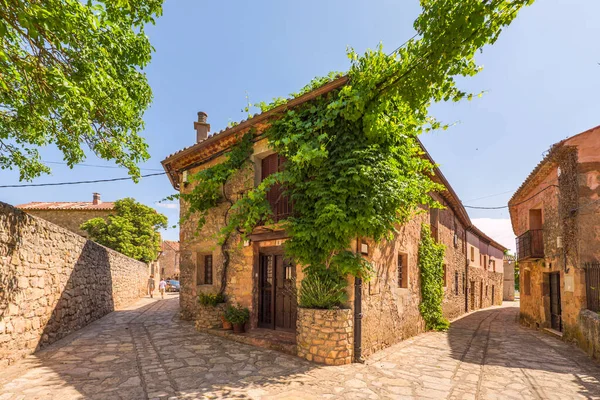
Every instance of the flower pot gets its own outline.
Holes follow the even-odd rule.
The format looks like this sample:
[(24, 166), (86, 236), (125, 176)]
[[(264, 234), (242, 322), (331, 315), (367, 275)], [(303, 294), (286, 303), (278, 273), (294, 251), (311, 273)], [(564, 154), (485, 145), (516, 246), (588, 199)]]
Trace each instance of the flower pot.
[(244, 333), (245, 330), (244, 329), (245, 323), (235, 323), (237, 324), (233, 324), (233, 332), (236, 333)]
[(222, 316), (221, 318), (222, 322), (222, 329), (225, 330), (231, 330), (233, 327), (233, 325)]

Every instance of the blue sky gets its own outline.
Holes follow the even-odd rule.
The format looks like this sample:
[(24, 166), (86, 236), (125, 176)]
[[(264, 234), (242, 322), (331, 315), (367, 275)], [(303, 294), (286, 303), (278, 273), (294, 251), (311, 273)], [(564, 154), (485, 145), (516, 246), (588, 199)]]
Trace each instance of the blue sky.
[[(252, 103), (285, 95), (299, 89), (313, 77), (347, 69), (346, 47), (351, 46), (361, 52), (382, 42), (385, 49), (391, 51), (414, 34), (411, 23), (419, 13), (419, 1), (340, 1), (336, 0), (292, 2), (273, 1), (237, 2), (214, 2), (194, 0), (165, 1), (164, 15), (147, 30), (156, 51), (146, 73), (154, 93), (154, 102), (145, 115), (146, 129), (143, 134), (150, 146), (151, 159), (141, 168), (158, 169), (164, 157), (195, 142), (194, 122), (198, 111), (207, 111), (213, 132), (224, 128), (228, 122), (242, 119), (247, 94)], [(600, 11), (600, 2), (595, 0), (538, 0), (534, 5), (523, 10), (494, 46), (486, 47), (477, 59), (484, 67), (482, 74), (463, 82), (463, 87), (473, 91), (487, 91), (483, 98), (458, 104), (435, 105), (435, 115), (447, 122), (457, 122), (450, 130), (422, 136), (422, 140), (465, 205), (503, 206), (551, 144), (599, 124), (600, 62), (600, 25), (596, 22)], [(175, 205), (158, 207), (155, 202), (174, 192), (166, 176), (144, 178), (141, 183), (122, 182), (53, 187), (0, 189), (0, 200), (14, 205), (34, 201), (91, 201), (92, 192), (101, 192), (103, 200), (110, 201), (129, 196), (158, 209), (169, 217), (171, 225), (177, 222), (179, 212)], [(37, 179), (34, 183), (90, 180), (127, 176), (123, 169), (78, 166), (72, 170), (65, 166), (52, 164), (53, 175)], [(469, 210), (471, 216), (480, 227), (503, 244), (515, 248), (506, 210), (492, 211)], [(61, 153), (49, 147), (41, 152), (46, 161), (62, 161)], [(16, 171), (0, 171), (3, 184), (19, 183)], [(108, 166), (115, 165), (90, 155), (85, 163)], [(165, 238), (178, 240), (177, 228), (164, 233)]]

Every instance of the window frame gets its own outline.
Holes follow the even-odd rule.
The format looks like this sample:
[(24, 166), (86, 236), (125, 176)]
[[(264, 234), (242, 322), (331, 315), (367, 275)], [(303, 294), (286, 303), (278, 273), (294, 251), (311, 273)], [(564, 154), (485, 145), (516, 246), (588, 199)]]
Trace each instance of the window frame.
[[(213, 264), (214, 259), (212, 254), (205, 254), (203, 257), (204, 265), (203, 284), (206, 285), (213, 285), (213, 281), (214, 273), (213, 267), (214, 263)], [(207, 261), (210, 260), (210, 263)], [(210, 267), (207, 265), (210, 264)]]
[(523, 285), (522, 290), (523, 288), (523, 293), (521, 294), (529, 296), (531, 295), (531, 271), (526, 269), (524, 270), (523, 271)]
[(397, 252), (396, 262), (397, 269), (396, 273), (397, 279), (397, 287), (401, 289), (407, 289), (409, 281), (408, 266), (408, 253)]

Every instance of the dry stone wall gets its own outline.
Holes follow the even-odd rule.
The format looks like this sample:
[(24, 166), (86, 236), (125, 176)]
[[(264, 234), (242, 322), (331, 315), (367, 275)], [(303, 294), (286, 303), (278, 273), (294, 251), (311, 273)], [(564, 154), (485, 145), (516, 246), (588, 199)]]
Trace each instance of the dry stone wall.
[(127, 305), (145, 295), (148, 276), (147, 265), (116, 252), (42, 219), (31, 216), (9, 205), (0, 202), (0, 367), (13, 362), (75, 331), (114, 310)]
[(200, 305), (198, 308), (198, 312), (195, 323), (196, 330), (204, 330), (214, 328), (220, 328), (222, 325), (222, 317), (228, 304), (224, 303), (215, 306), (204, 306)]
[(353, 340), (353, 314), (351, 309), (325, 310), (298, 308), (297, 333), (297, 355), (308, 360), (329, 365), (340, 365), (352, 363)]

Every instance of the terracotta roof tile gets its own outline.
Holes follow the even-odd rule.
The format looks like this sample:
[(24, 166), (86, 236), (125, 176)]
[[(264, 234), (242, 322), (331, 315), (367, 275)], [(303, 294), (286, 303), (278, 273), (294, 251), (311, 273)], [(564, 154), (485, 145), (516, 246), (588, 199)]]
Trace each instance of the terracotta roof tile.
[(103, 202), (99, 204), (94, 204), (91, 202), (31, 202), (25, 204), (17, 205), (16, 207), (22, 210), (66, 210), (70, 211), (77, 210), (102, 210), (106, 211), (114, 209), (114, 202)]
[(162, 250), (165, 251), (165, 247), (168, 246), (172, 248), (173, 250), (178, 251), (179, 251), (179, 242), (177, 241), (170, 241), (166, 240), (162, 242)]

